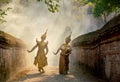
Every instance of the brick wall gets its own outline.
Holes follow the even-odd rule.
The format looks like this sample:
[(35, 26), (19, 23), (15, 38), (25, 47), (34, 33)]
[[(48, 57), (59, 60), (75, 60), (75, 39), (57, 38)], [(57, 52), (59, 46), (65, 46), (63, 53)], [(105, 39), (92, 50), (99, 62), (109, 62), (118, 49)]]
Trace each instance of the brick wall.
[(1, 31), (0, 32), (0, 82), (7, 82), (5, 81), (11, 77), (9, 76), (12, 76), (16, 73), (21, 69), (25, 67), (26, 63), (26, 51), (25, 46), (22, 42), (22, 41), (16, 38), (15, 38), (12, 36), (8, 34)]
[[(72, 41), (73, 51), (74, 51), (72, 55), (73, 55), (78, 59), (74, 62), (79, 62), (79, 64), (83, 65), (92, 73), (100, 77), (101, 78), (103, 78), (110, 82), (120, 82), (120, 14), (118, 17), (113, 19), (109, 22), (102, 28), (97, 31), (93, 32), (83, 35), (82, 35), (78, 37)], [(91, 36), (91, 40), (90, 38)], [(88, 41), (87, 39), (88, 37)]]

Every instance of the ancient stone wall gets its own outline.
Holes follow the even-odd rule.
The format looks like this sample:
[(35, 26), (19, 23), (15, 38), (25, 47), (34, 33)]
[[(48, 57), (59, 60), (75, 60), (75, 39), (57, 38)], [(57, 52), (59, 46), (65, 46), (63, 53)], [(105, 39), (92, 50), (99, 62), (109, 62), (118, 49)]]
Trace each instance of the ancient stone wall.
[(21, 69), (25, 67), (26, 63), (26, 55), (25, 44), (20, 40), (16, 38), (15, 38), (12, 36), (4, 32), (0, 31), (0, 82), (6, 82), (7, 79), (11, 77), (9, 76), (12, 76), (16, 73)]
[(109, 81), (110, 82), (120, 82), (120, 50), (120, 15), (119, 15), (107, 23), (104, 27), (94, 32), (89, 33), (84, 35), (82, 35), (78, 37), (72, 41), (73, 50), (76, 51), (72, 54), (78, 59), (75, 61), (79, 62), (79, 64), (83, 65), (91, 72), (96, 75)]

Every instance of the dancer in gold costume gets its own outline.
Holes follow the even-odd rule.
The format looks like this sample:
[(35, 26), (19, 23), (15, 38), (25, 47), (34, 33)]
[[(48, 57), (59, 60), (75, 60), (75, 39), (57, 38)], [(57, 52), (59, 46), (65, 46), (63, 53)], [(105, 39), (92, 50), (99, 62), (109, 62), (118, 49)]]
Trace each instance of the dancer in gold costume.
[(59, 64), (59, 73), (62, 74), (67, 74), (69, 69), (69, 56), (71, 53), (71, 48), (69, 42), (70, 44), (71, 38), (70, 40), (71, 35), (71, 34), (66, 38), (65, 43), (63, 43), (59, 49), (58, 49), (56, 53), (52, 52), (55, 54), (53, 55), (57, 55), (58, 52), (61, 51), (60, 55)]
[(48, 42), (49, 41), (45, 42), (47, 30), (41, 37), (41, 41), (38, 41), (36, 38), (36, 45), (30, 50), (28, 50), (29, 54), (31, 52), (38, 47), (37, 55), (36, 56), (34, 61), (34, 65), (38, 65), (38, 68), (41, 74), (42, 71), (44, 73), (45, 72), (43, 68), (43, 67), (47, 65), (47, 57), (46, 56), (48, 52)]

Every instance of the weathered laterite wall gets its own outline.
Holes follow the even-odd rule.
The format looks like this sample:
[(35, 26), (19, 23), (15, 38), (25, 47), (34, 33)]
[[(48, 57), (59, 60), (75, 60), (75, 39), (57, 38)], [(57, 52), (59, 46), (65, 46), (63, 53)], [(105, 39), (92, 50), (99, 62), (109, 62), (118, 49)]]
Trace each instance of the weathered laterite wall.
[(25, 67), (26, 63), (26, 57), (25, 44), (20, 40), (2, 31), (0, 31), (0, 82), (6, 82), (7, 78), (8, 79), (15, 74), (21, 69)]
[(120, 82), (120, 15), (118, 15), (118, 16), (114, 18), (105, 25), (100, 29), (96, 31), (85, 34), (78, 37), (72, 41), (73, 51), (74, 52), (73, 55), (77, 58), (76, 61), (77, 62), (79, 62), (79, 64), (83, 65), (90, 71), (94, 74), (100, 77), (105, 79), (109, 82)]

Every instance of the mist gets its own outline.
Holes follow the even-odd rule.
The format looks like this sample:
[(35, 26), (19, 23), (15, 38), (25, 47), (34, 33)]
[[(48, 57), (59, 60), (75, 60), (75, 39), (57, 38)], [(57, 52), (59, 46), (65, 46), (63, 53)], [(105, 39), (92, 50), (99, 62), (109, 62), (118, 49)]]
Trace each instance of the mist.
[[(82, 34), (96, 30), (100, 28), (103, 24), (101, 23), (99, 27), (98, 24), (97, 19), (94, 18), (93, 15), (89, 14), (86, 14), (87, 8), (88, 8), (87, 6), (83, 7), (81, 7), (77, 13), (79, 13), (80, 16), (77, 20), (75, 13), (73, 13), (72, 6), (72, 4), (70, 0), (64, 0), (60, 2), (61, 7), (58, 13), (52, 13), (47, 10), (47, 6), (42, 2), (30, 1), (26, 2), (23, 4), (24, 1), (22, 2), (16, 0), (12, 0), (8, 5), (4, 6), (4, 8), (11, 7), (12, 9), (7, 12), (7, 16), (5, 18), (7, 22), (1, 24), (0, 26), (0, 30), (4, 31), (14, 36), (23, 40), (26, 44), (28, 49), (30, 50), (36, 43), (36, 37), (39, 41), (41, 36), (47, 29), (48, 29), (46, 41), (50, 42), (48, 44), (49, 52), (47, 56), (49, 65), (58, 65), (59, 59), (59, 54), (56, 56), (54, 56), (52, 52), (56, 52), (56, 51), (60, 46), (63, 42), (64, 44), (65, 37), (67, 37), (72, 31), (72, 36), (71, 38), (73, 39)], [(34, 58), (36, 55), (36, 53), (37, 49), (31, 53), (27, 55), (29, 64), (33, 64)]]

